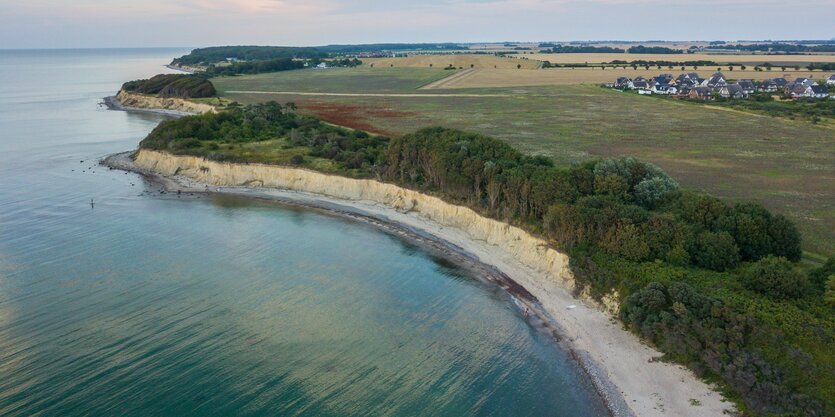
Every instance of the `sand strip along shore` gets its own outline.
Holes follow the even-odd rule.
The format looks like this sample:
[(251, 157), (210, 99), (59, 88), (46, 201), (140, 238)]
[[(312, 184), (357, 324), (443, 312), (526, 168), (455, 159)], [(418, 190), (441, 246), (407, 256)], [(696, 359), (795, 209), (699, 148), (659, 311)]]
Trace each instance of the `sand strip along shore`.
[(122, 154), (107, 159), (107, 165), (158, 177), (170, 191), (208, 191), (287, 201), (314, 207), (329, 204), (347, 208), (364, 216), (424, 233), (463, 251), (480, 262), (496, 269), (530, 293), (538, 302), (546, 317), (586, 370), (616, 416), (660, 417), (721, 416), (733, 410), (732, 404), (723, 401), (720, 395), (682, 366), (651, 360), (662, 354), (642, 343), (595, 303), (571, 296), (574, 282), (567, 265), (568, 257), (547, 247), (544, 242), (519, 229), (481, 216), (467, 208), (449, 204), (439, 199), (389, 184), (328, 175), (302, 169), (256, 164), (229, 164), (141, 149), (134, 162)]

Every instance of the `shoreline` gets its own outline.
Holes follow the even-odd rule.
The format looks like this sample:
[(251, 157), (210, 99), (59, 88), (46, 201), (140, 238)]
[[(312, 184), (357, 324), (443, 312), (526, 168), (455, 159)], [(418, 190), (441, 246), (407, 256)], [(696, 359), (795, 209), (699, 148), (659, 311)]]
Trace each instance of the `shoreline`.
[(212, 185), (179, 175), (167, 176), (135, 165), (130, 157), (132, 151), (106, 157), (102, 164), (118, 169), (136, 172), (172, 191), (226, 194), (267, 200), (314, 209), (366, 222), (410, 240), (425, 244), (452, 257), (477, 267), (478, 271), (527, 305), (553, 333), (558, 344), (567, 350), (581, 367), (613, 416), (635, 416), (642, 417), (723, 415), (734, 408), (723, 401), (720, 395), (682, 366), (656, 361), (660, 353), (640, 342), (636, 336), (622, 329), (622, 325), (596, 306), (573, 296), (568, 289), (548, 280), (544, 274), (520, 262), (494, 244), (472, 238), (466, 231), (442, 225), (408, 210), (400, 210), (377, 202), (339, 198), (318, 194), (274, 188)]

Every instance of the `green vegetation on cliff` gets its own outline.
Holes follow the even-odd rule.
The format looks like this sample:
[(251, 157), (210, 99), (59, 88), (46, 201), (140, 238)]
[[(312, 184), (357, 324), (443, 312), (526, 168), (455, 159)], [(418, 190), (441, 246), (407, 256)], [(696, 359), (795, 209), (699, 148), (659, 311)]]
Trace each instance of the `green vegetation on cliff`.
[(483, 135), (442, 128), (428, 128), (390, 140), (331, 126), (312, 118), (299, 116), (277, 103), (269, 103), (164, 122), (141, 143), (142, 147), (221, 160), (294, 164), (357, 176), (371, 177), (435, 195), (535, 233), (571, 255), (571, 265), (580, 286), (598, 298), (616, 291), (621, 301), (620, 317), (628, 328), (655, 344), (669, 359), (684, 364), (710, 380), (719, 381), (748, 415), (831, 415), (835, 409), (835, 352), (831, 347), (835, 337), (835, 315), (830, 304), (835, 260), (813, 271), (803, 271), (794, 262), (800, 258), (800, 234), (790, 221), (750, 202), (731, 206), (712, 196), (684, 190), (658, 167), (630, 158), (594, 160), (564, 168), (556, 167), (549, 158), (525, 155), (500, 140)]
[(213, 97), (216, 93), (214, 85), (207, 78), (198, 76), (181, 74), (160, 74), (148, 79), (136, 80), (123, 83), (122, 90), (129, 92), (152, 95), (156, 95), (160, 97), (197, 98)]

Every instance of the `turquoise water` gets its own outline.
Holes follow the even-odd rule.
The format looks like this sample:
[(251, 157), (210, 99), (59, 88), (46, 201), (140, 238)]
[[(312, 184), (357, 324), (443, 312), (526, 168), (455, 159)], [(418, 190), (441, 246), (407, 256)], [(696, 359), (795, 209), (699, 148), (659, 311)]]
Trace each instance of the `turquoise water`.
[(437, 255), (366, 224), (310, 211), (230, 197), (179, 198), (162, 194), (137, 176), (95, 166), (98, 157), (133, 148), (163, 117), (110, 111), (97, 106), (100, 98), (116, 91), (121, 82), (165, 71), (161, 66), (182, 50), (0, 51), (0, 416), (206, 416), (210, 415), (319, 416), (604, 416), (605, 408), (569, 355), (549, 335), (523, 317), (509, 295)]

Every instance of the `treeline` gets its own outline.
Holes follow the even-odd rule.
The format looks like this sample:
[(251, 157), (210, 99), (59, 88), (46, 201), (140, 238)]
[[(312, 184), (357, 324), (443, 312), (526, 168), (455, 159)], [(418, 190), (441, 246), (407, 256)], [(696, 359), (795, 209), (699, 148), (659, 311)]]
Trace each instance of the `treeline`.
[(685, 66), (689, 67), (700, 66), (718, 66), (719, 64), (714, 61), (702, 60), (680, 61), (652, 60), (634, 60), (629, 62), (621, 60), (614, 60), (609, 63), (617, 66), (626, 65), (641, 67), (650, 66), (667, 66), (665, 67), (674, 66)]
[(249, 61), (239, 61), (226, 65), (219, 66), (211, 65), (206, 68), (205, 74), (210, 77), (217, 76), (230, 76), (244, 74), (253, 74), (284, 71), (305, 68), (305, 61), (297, 60), (290, 58), (278, 58), (274, 59)]
[(639, 45), (628, 48), (627, 52), (631, 54), (682, 54), (685, 52), (679, 49), (675, 49), (664, 47), (650, 47)]
[(398, 51), (417, 50), (426, 51), (439, 50), (443, 51), (448, 50), (466, 50), (470, 47), (454, 43), (380, 43), (378, 44), (340, 45), (329, 45), (316, 47), (316, 49), (322, 52), (341, 55), (385, 51)]
[(156, 95), (160, 97), (199, 98), (211, 97), (215, 95), (216, 91), (214, 86), (209, 80), (202, 76), (179, 74), (160, 74), (148, 79), (135, 80), (127, 82), (122, 85), (122, 90), (143, 94)]
[(813, 45), (807, 45), (787, 43), (768, 43), (764, 44), (754, 44), (744, 45), (740, 44), (732, 45), (728, 44), (722, 45), (710, 45), (705, 49), (728, 49), (753, 52), (788, 53), (806, 53), (835, 52), (835, 44)]
[(543, 52), (558, 53), (623, 53), (626, 51), (620, 48), (606, 47), (598, 47), (586, 45), (582, 46), (574, 46), (557, 44), (552, 46), (550, 50)]
[(220, 46), (218, 47), (211, 47), (194, 49), (188, 54), (173, 60), (171, 65), (207, 65), (225, 61), (229, 59), (243, 61), (259, 61), (281, 59), (302, 59), (323, 58), (327, 58), (327, 53), (314, 48), (304, 47), (258, 46)]
[(817, 70), (826, 71), (835, 71), (835, 63), (811, 63), (805, 67), (811, 71)]

